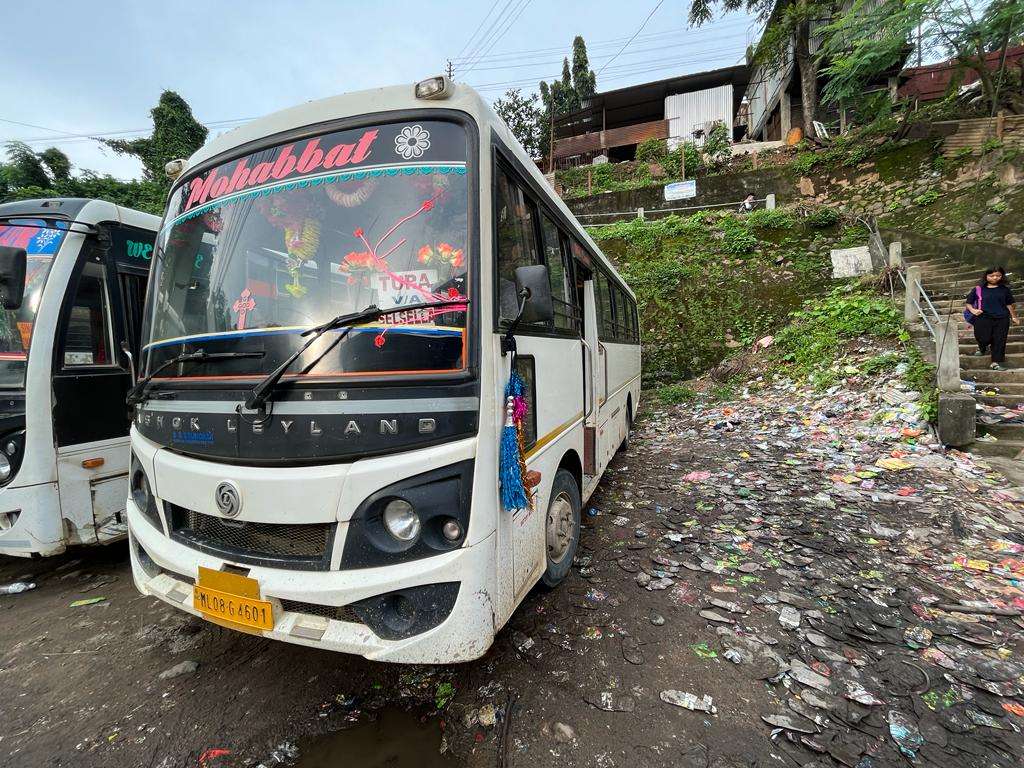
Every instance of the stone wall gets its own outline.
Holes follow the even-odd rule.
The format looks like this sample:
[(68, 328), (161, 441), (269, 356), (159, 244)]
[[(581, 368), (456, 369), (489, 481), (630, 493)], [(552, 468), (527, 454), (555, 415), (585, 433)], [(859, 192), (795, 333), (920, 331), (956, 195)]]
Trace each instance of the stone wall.
[[(741, 173), (716, 175), (697, 179), (697, 196), (688, 200), (664, 201), (663, 185), (652, 186), (631, 190), (601, 193), (586, 197), (572, 198), (564, 201), (574, 214), (582, 217), (585, 224), (608, 223), (634, 216), (637, 209), (641, 207), (647, 212), (683, 207), (697, 209), (726, 203), (736, 205), (748, 194), (754, 194), (755, 198), (762, 199), (768, 194), (775, 194), (778, 205), (795, 200), (800, 194), (791, 176), (782, 170), (772, 168)], [(622, 212), (625, 216), (592, 216), (587, 214), (603, 214)]]

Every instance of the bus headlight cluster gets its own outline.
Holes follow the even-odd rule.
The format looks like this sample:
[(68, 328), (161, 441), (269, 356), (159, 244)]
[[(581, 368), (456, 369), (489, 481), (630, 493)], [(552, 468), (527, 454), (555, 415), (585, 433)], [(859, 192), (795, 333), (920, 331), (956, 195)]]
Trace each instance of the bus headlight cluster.
[(134, 504), (141, 514), (153, 525), (158, 529), (163, 530), (158, 503), (153, 493), (146, 473), (137, 457), (132, 453), (130, 466), (129, 489), (130, 496)]
[(0, 486), (10, 481), (19, 469), (24, 451), (25, 433), (23, 429), (0, 438)]
[(421, 528), (421, 521), (412, 505), (404, 499), (394, 499), (384, 507), (383, 518), (385, 526), (390, 534), (400, 541), (407, 542), (413, 541), (419, 536)]
[(387, 566), (449, 552), (465, 545), (469, 528), (473, 470), (473, 460), (467, 460), (400, 480), (370, 495), (357, 508), (350, 519), (340, 566), (344, 569)]

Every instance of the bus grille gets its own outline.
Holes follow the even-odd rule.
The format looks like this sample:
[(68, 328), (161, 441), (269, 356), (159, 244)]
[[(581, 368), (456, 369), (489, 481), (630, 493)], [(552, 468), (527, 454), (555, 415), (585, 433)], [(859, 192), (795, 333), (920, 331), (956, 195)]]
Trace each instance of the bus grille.
[(310, 570), (326, 570), (329, 566), (336, 523), (290, 524), (261, 523), (227, 520), (168, 504), (171, 511), (171, 537), (199, 550), (224, 556), (234, 561), (266, 566)]
[(280, 599), (282, 608), (286, 611), (317, 616), (334, 620), (360, 624), (364, 623), (351, 606), (344, 606), (336, 607), (283, 599)]

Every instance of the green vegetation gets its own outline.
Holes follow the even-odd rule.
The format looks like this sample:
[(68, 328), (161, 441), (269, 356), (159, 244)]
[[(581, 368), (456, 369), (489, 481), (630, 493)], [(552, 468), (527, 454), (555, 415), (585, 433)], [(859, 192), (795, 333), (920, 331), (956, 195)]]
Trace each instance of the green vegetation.
[(649, 163), (662, 162), (668, 154), (667, 144), (664, 139), (653, 138), (649, 138), (644, 140), (637, 145), (635, 157), (638, 162)]
[(934, 422), (937, 416), (938, 408), (938, 390), (936, 386), (936, 367), (924, 360), (918, 348), (910, 343), (905, 344), (907, 354), (907, 369), (904, 375), (904, 382), (911, 388), (922, 393), (920, 402), (922, 415), (930, 422)]
[(811, 377), (821, 384), (828, 383), (830, 366), (840, 355), (846, 342), (861, 336), (884, 338), (895, 338), (905, 334), (901, 314), (888, 298), (855, 286), (845, 286), (833, 290), (826, 296), (810, 300), (799, 310), (791, 314), (791, 322), (776, 334), (774, 349), (788, 374), (801, 379)]
[(671, 384), (659, 388), (655, 390), (654, 395), (661, 404), (667, 406), (673, 405), (693, 400), (698, 397), (698, 393), (690, 387), (684, 384)]
[(834, 208), (822, 206), (812, 211), (806, 218), (806, 223), (811, 227), (817, 229), (825, 229), (838, 223), (840, 219), (840, 213)]
[(137, 156), (143, 163), (143, 180), (121, 181), (109, 175), (100, 175), (86, 169), (73, 176), (71, 161), (58, 149), (52, 147), (37, 153), (23, 143), (13, 142), (6, 145), (7, 162), (0, 165), (0, 201), (6, 201), (67, 196), (103, 199), (118, 204), (158, 214), (162, 213), (170, 180), (164, 175), (164, 165), (171, 160), (189, 156), (203, 145), (208, 130), (195, 120), (187, 103), (174, 91), (165, 91), (151, 113), (154, 124), (153, 136), (127, 140), (104, 140), (115, 152)]
[[(690, 216), (671, 216), (649, 221), (635, 219), (590, 229), (591, 234), (618, 264), (623, 275), (638, 296), (644, 343), (644, 386), (673, 383), (702, 372), (721, 361), (737, 343), (746, 346), (775, 329), (806, 297), (823, 291), (829, 267), (826, 245), (820, 232), (804, 228), (789, 210), (742, 216), (729, 212), (703, 212)], [(665, 398), (680, 395), (669, 390)]]
[(913, 202), (920, 207), (924, 207), (930, 205), (939, 199), (940, 193), (934, 189), (929, 189), (914, 198)]

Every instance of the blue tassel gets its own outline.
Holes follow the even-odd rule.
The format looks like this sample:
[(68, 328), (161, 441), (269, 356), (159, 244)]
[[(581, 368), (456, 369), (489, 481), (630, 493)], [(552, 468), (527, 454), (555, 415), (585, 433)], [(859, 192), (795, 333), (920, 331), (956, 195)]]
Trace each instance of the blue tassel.
[(519, 461), (519, 448), (516, 428), (514, 424), (509, 424), (507, 419), (502, 431), (500, 450), (500, 488), (501, 502), (504, 509), (509, 510), (522, 509), (528, 506), (529, 502), (521, 475)]

